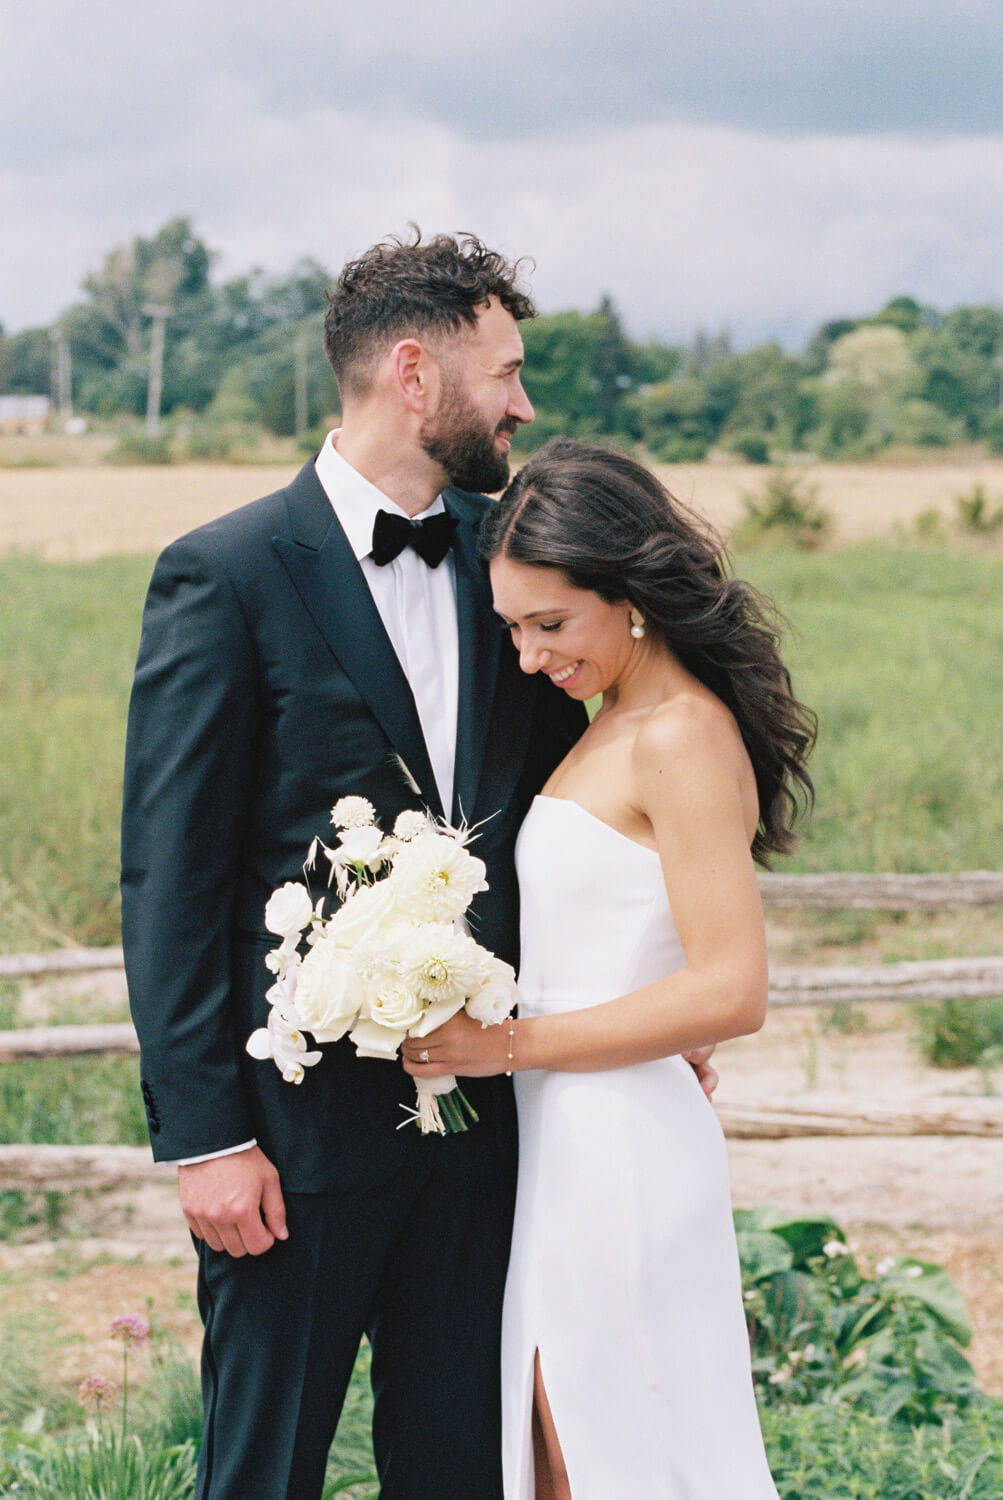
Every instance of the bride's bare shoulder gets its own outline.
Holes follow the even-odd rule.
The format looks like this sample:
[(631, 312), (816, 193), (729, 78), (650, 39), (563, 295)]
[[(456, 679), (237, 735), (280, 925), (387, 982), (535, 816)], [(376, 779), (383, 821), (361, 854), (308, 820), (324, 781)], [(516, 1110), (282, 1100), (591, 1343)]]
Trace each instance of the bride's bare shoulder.
[(675, 694), (652, 710), (640, 725), (633, 747), (634, 764), (641, 775), (656, 773), (672, 767), (676, 772), (685, 762), (711, 760), (732, 764), (744, 750), (735, 720), (727, 708), (711, 694), (685, 690)]

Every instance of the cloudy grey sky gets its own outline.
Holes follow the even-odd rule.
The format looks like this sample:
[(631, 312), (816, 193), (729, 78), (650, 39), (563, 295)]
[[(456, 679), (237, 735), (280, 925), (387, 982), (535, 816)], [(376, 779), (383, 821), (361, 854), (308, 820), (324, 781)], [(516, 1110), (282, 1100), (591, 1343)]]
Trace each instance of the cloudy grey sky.
[(218, 255), (216, 275), (234, 276), (258, 264), (280, 273), (305, 253), (331, 267), (412, 219), (429, 229), (471, 229), (511, 253), (535, 257), (534, 289), (543, 310), (593, 306), (609, 290), (634, 337), (688, 338), (697, 327), (727, 328), (740, 346), (773, 336), (796, 348), (823, 318), (869, 312), (898, 292), (944, 307), (1003, 299), (1003, 0), (528, 0), (340, 0), (166, 0), (147, 6), (132, 0), (0, 0), (0, 320), (9, 331), (50, 320), (79, 296), (80, 280), (112, 247), (184, 213)]

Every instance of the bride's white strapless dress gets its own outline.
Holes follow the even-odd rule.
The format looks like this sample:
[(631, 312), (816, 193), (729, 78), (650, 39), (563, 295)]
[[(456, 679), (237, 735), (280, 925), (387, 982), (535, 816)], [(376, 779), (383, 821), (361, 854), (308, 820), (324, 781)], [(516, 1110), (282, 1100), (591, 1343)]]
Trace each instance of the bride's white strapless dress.
[[(575, 1500), (777, 1500), (761, 1438), (752, 1384), (724, 1136), (689, 1064), (671, 1058), (596, 1073), (529, 1072), (516, 1075), (520, 1152), (516, 1214), (503, 1318), (504, 1489), (506, 1500), (534, 1500), (531, 1424), (534, 1355), (536, 1350)], [(683, 966), (684, 957), (668, 904), (659, 857), (569, 801), (538, 796), (522, 828), (517, 851), (521, 896), (522, 949), (520, 1016), (581, 1009), (633, 991)]]

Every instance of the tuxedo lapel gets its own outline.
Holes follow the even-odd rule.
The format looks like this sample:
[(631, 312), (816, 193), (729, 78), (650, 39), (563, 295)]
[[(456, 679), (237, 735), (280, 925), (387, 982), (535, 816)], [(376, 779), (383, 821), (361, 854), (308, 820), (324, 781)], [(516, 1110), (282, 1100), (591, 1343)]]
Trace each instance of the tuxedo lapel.
[(286, 493), (292, 539), (273, 537), (273, 545), (303, 604), (339, 664), (359, 692), (421, 790), (424, 802), (436, 816), (444, 814), (410, 686), (391, 644), (360, 566), (311, 464), (302, 470)]
[(459, 520), (453, 549), (457, 597), (459, 648), (458, 716), (454, 782), (454, 819), (472, 819), (484, 755), (496, 686), (502, 635), (492, 607), (490, 586), (478, 560), (476, 521), (449, 491), (445, 497), (446, 507)]

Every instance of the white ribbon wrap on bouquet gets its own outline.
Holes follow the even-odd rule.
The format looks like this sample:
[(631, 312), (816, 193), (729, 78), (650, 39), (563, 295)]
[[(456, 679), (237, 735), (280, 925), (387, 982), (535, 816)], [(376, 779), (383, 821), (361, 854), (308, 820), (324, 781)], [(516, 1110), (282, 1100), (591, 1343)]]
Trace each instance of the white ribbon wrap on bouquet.
[(455, 1075), (442, 1075), (434, 1077), (416, 1079), (418, 1124), (422, 1133), (447, 1133), (440, 1111), (437, 1096), (450, 1093), (458, 1085)]

